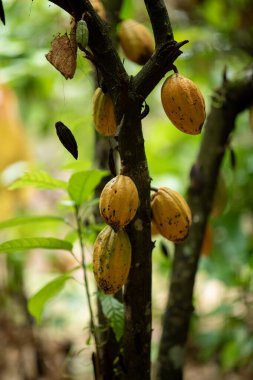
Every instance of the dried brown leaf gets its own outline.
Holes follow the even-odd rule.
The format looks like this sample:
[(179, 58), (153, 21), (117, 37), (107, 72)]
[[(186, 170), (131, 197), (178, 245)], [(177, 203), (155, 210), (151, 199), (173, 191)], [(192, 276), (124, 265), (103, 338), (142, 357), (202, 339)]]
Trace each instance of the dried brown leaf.
[(76, 68), (77, 49), (77, 45), (75, 39), (70, 36), (70, 39), (66, 32), (64, 35), (60, 35), (55, 37), (51, 43), (51, 48), (50, 52), (45, 55), (47, 59), (66, 79), (70, 79), (74, 76)]

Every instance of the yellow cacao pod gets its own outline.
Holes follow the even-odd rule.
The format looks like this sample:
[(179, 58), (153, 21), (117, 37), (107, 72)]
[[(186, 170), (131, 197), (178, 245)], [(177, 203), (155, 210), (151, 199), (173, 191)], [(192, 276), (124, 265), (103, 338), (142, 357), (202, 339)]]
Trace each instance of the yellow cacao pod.
[(139, 203), (138, 192), (136, 186), (130, 177), (123, 175), (118, 175), (107, 183), (102, 191), (100, 196), (99, 207), (101, 215), (104, 220), (108, 224), (116, 231), (120, 230), (129, 223), (134, 217), (136, 213)]
[(204, 97), (194, 82), (178, 73), (175, 73), (166, 79), (161, 89), (161, 99), (164, 110), (168, 117), (174, 125), (178, 129), (185, 133), (194, 135), (200, 133), (206, 117)]
[(192, 222), (192, 216), (191, 211), (187, 203), (183, 197), (176, 191), (166, 187), (160, 187), (151, 198), (152, 220), (156, 228), (160, 233), (164, 237), (173, 242), (178, 243), (186, 239), (188, 235), (190, 226)]
[(104, 93), (100, 87), (96, 89), (93, 98), (93, 119), (96, 130), (101, 134), (105, 136), (113, 136), (116, 132), (117, 128), (115, 116), (113, 103), (109, 93)]
[(106, 12), (104, 6), (101, 1), (97, 0), (90, 0), (91, 3), (94, 9), (103, 20), (106, 20)]
[(118, 232), (116, 234), (110, 226), (106, 226), (99, 234), (95, 242), (93, 254), (93, 271), (98, 286), (105, 294), (114, 294), (120, 290), (122, 286), (126, 283), (131, 265), (131, 244), (127, 234), (123, 229)]
[(152, 55), (154, 51), (155, 47), (154, 42), (152, 35), (146, 27), (132, 19), (128, 19), (121, 22), (120, 25), (119, 36), (120, 44), (127, 58), (132, 61), (140, 65), (144, 65)]

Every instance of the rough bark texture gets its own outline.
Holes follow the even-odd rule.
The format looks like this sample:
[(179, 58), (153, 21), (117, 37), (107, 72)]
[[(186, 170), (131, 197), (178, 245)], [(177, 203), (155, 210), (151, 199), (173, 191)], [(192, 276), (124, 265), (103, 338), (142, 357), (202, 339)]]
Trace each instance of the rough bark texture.
[[(100, 376), (102, 380), (115, 380), (120, 379), (121, 369), (121, 365), (119, 353), (122, 346), (122, 342), (117, 341), (114, 334), (113, 329), (109, 326), (107, 318), (104, 316), (99, 297), (97, 297), (98, 315), (98, 321), (100, 329), (98, 354), (100, 365)], [(95, 140), (94, 149), (95, 147), (94, 156), (95, 165), (101, 169), (105, 169), (110, 171), (109, 154), (111, 148), (117, 144), (110, 141), (105, 137), (96, 132), (94, 127)], [(122, 0), (108, 0), (104, 2), (106, 9), (107, 19), (110, 24), (110, 36), (115, 47), (117, 50), (117, 45), (116, 28), (118, 20), (118, 16), (122, 5)], [(113, 177), (113, 172), (110, 175), (103, 178), (96, 190), (96, 196), (99, 196), (106, 183)], [(120, 291), (114, 296), (122, 303), (122, 292)], [(94, 69), (94, 78), (95, 89), (97, 86), (98, 80), (95, 76), (99, 73)], [(96, 213), (96, 219), (101, 221), (101, 218), (98, 207)]]
[(150, 180), (145, 153), (144, 142), (141, 125), (141, 115), (142, 103), (164, 75), (171, 69), (176, 58), (181, 54), (180, 47), (188, 41), (178, 43), (174, 41), (168, 15), (163, 0), (149, 0), (145, 1), (152, 24), (156, 42), (156, 51), (150, 59), (135, 77), (129, 76), (126, 72), (124, 67), (110, 37), (109, 26), (97, 16), (88, 0), (77, 0), (73, 2), (66, 0), (51, 0), (69, 13), (78, 21), (83, 15), (89, 29), (89, 47), (92, 54), (91, 59), (101, 75), (104, 84), (112, 97), (115, 107), (118, 125), (118, 139), (122, 168), (122, 173), (131, 177), (134, 181), (139, 192), (140, 206), (136, 216), (127, 229), (132, 246), (133, 256), (131, 269), (124, 295), (125, 311), (125, 330), (123, 340), (122, 368), (121, 379), (136, 380), (150, 380), (150, 354), (152, 322), (151, 313), (151, 258), (152, 244), (150, 234)]
[(190, 320), (194, 308), (192, 302), (195, 276), (197, 269), (202, 240), (211, 206), (218, 175), (224, 154), (229, 142), (229, 137), (235, 126), (236, 116), (253, 102), (253, 68), (251, 67), (232, 81), (225, 80), (221, 88), (214, 93), (211, 109), (205, 124), (203, 138), (198, 156), (190, 174), (190, 183), (188, 191), (188, 202), (193, 213), (193, 222), (188, 240), (177, 246), (172, 270), (168, 301), (163, 320), (163, 327), (158, 360), (157, 380), (182, 380), (185, 349)]

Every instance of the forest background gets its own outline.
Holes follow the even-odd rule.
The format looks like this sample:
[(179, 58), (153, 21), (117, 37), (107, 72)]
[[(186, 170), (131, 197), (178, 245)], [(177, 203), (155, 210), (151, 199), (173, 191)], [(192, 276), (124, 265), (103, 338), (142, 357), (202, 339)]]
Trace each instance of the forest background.
[[(23, 141), (19, 140), (17, 145), (10, 140), (0, 149), (8, 155), (6, 162), (3, 152), (1, 159), (1, 184), (7, 187), (24, 172), (32, 169), (43, 170), (60, 179), (67, 179), (73, 170), (87, 170), (94, 166), (94, 129), (92, 125), (92, 96), (94, 92), (93, 71), (91, 64), (78, 53), (76, 74), (73, 80), (66, 81), (46, 60), (45, 55), (49, 50), (52, 37), (69, 30), (69, 16), (51, 3), (41, 2), (9, 1), (5, 5), (6, 26), (1, 25), (0, 65), (0, 82), (12, 89), (17, 97), (20, 116), (14, 120), (22, 130)], [(252, 374), (253, 337), (252, 278), (253, 222), (252, 207), (253, 157), (252, 152), (253, 138), (250, 126), (249, 109), (239, 115), (222, 166), (222, 171), (226, 189), (219, 198), (225, 198), (223, 212), (210, 218), (212, 232), (211, 245), (200, 260), (194, 295), (196, 309), (192, 320), (189, 341), (190, 362), (189, 371), (200, 371), (202, 377), (206, 367), (209, 371), (206, 376), (248, 376)], [(179, 71), (198, 85), (204, 95), (208, 114), (214, 90), (222, 85), (225, 71), (228, 79), (236, 78), (242, 70), (252, 63), (252, 28), (253, 6), (251, 1), (186, 0), (166, 2), (176, 41), (188, 39), (189, 43), (182, 48), (183, 53), (177, 60), (176, 64)], [(146, 100), (151, 111), (143, 121), (143, 131), (150, 174), (153, 180), (152, 186), (170, 186), (185, 195), (188, 184), (190, 171), (198, 152), (202, 137), (185, 135), (172, 126), (161, 107), (160, 83)], [(53, 340), (71, 344), (71, 359), (74, 373), (76, 377), (91, 373), (89, 334), (87, 328), (88, 318), (86, 301), (77, 275), (77, 282), (69, 282), (54, 300), (46, 305), (40, 327), (42, 334)], [(18, 295), (21, 288), (27, 298), (56, 276), (76, 265), (68, 254), (37, 251), (25, 255), (15, 254), (1, 258), (1, 287), (6, 290), (1, 297), (3, 308), (3, 331), (7, 331), (6, 315), (16, 315), (12, 322), (19, 327), (23, 311), (13, 294)], [(155, 365), (161, 331), (160, 322), (166, 300), (174, 249), (173, 245), (158, 236), (153, 253), (153, 313), (154, 317), (152, 353), (152, 361)], [(61, 192), (32, 189), (23, 193), (1, 191), (1, 220), (24, 214), (66, 213), (66, 202), (59, 202)], [(41, 235), (49, 230), (54, 236), (64, 236), (66, 231), (62, 225), (49, 222), (42, 225), (20, 226), (14, 230), (1, 229), (0, 241), (28, 234)], [(59, 119), (69, 126), (79, 143), (79, 158), (76, 163), (58, 142), (54, 125)], [(150, 28), (148, 17), (143, 3), (125, 0), (121, 13), (121, 18), (134, 18)], [(124, 64), (130, 74), (137, 74), (139, 66), (125, 59)], [(9, 367), (14, 359), (7, 356)], [(10, 111), (14, 107), (10, 97)], [(51, 350), (56, 350), (52, 341)], [(21, 145), (23, 152), (18, 154)]]

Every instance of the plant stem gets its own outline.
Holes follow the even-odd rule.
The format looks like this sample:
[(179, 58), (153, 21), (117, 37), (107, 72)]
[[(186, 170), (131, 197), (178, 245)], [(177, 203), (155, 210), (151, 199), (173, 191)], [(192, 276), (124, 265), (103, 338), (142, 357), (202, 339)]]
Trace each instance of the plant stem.
[(95, 375), (96, 378), (96, 374), (100, 372), (99, 369), (100, 365), (99, 364), (99, 357), (98, 353), (99, 347), (99, 340), (97, 335), (95, 326), (93, 310), (92, 309), (89, 285), (86, 266), (86, 262), (84, 245), (82, 233), (82, 221), (79, 215), (79, 207), (75, 205), (75, 213), (77, 224), (77, 230), (81, 251), (81, 264), (83, 272), (83, 276), (88, 305), (90, 317), (90, 330), (95, 342), (96, 352), (95, 369), (94, 367)]

